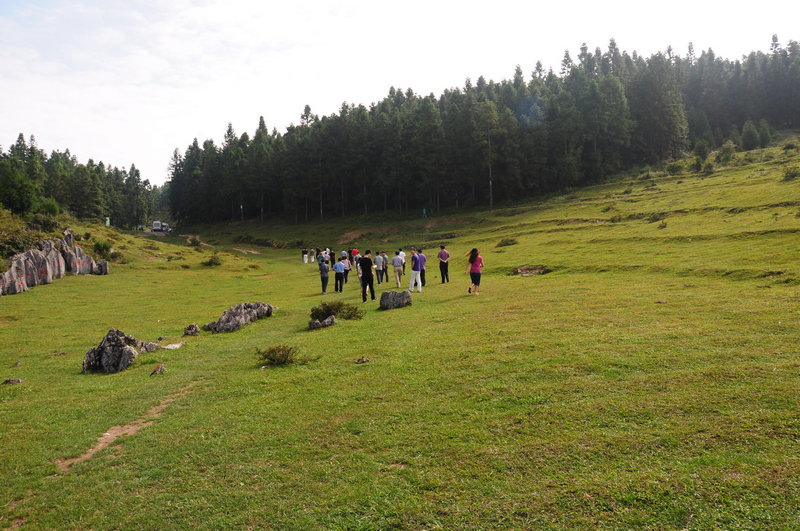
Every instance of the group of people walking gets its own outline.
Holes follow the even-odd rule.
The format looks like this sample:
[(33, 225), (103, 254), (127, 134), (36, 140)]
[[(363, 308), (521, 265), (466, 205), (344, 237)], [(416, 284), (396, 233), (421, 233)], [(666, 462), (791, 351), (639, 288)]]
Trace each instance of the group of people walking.
[[(323, 295), (327, 293), (330, 270), (334, 270), (335, 280), (335, 292), (343, 292), (343, 286), (347, 284), (350, 271), (357, 270), (363, 303), (367, 302), (368, 294), (372, 302), (376, 300), (374, 285), (376, 278), (378, 285), (389, 281), (389, 267), (392, 267), (397, 288), (401, 288), (402, 278), (406, 273), (406, 254), (401, 247), (390, 260), (385, 251), (376, 252), (374, 258), (369, 248), (362, 256), (357, 248), (351, 248), (347, 251), (342, 250), (339, 257), (329, 248), (313, 248), (309, 249), (304, 247), (302, 251), (303, 264), (316, 263), (319, 269)], [(413, 291), (415, 286), (420, 294), (426, 283), (426, 269), (427, 257), (421, 250), (411, 246), (409, 291)], [(468, 260), (465, 274), (469, 273), (471, 282), (468, 293), (478, 295), (481, 273), (484, 263), (478, 248), (474, 248), (467, 254)], [(442, 284), (450, 281), (449, 270), (450, 254), (443, 243), (437, 256)]]

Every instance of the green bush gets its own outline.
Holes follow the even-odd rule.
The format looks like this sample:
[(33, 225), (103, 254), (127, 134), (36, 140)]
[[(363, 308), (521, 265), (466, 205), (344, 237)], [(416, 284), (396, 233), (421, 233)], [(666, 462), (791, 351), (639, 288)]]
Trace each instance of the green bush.
[(38, 225), (41, 229), (42, 232), (52, 232), (60, 228), (60, 223), (56, 220), (54, 216), (47, 212), (41, 211), (34, 215), (32, 219), (32, 223)]
[(36, 210), (37, 214), (43, 214), (51, 216), (54, 218), (58, 216), (60, 212), (58, 205), (54, 198), (49, 198), (38, 204), (37, 208)]
[(311, 309), (311, 319), (317, 319), (321, 321), (332, 315), (337, 318), (346, 320), (363, 318), (366, 313), (363, 309), (352, 304), (340, 301), (323, 302), (322, 304)]
[(216, 251), (214, 251), (213, 255), (205, 261), (201, 262), (202, 265), (211, 267), (215, 266), (219, 266), (223, 264), (223, 261)]
[(260, 362), (272, 365), (304, 364), (310, 361), (315, 361), (321, 358), (321, 355), (313, 358), (303, 357), (297, 357), (299, 350), (297, 347), (286, 345), (277, 345), (279, 346), (270, 347), (263, 351), (256, 346), (256, 359)]
[(9, 258), (15, 254), (22, 253), (36, 246), (38, 238), (31, 233), (20, 233), (8, 234), (0, 233), (0, 256), (5, 259)]
[(504, 238), (498, 242), (497, 247), (501, 247), (510, 246), (518, 244), (518, 241), (514, 238)]
[(201, 246), (201, 242), (200, 239), (194, 236), (190, 239), (189, 243), (191, 246), (199, 248)]
[(796, 166), (786, 166), (783, 170), (783, 181), (790, 181), (800, 177), (800, 168)]
[(683, 170), (683, 166), (681, 162), (677, 161), (673, 161), (666, 165), (666, 170), (670, 175), (674, 175), (679, 174)]
[(709, 174), (713, 173), (714, 169), (714, 165), (713, 163), (709, 161), (703, 166), (703, 171), (705, 174)]
[(110, 257), (111, 248), (111, 244), (107, 242), (99, 241), (95, 241), (93, 248), (96, 255), (97, 256), (103, 259), (108, 260)]

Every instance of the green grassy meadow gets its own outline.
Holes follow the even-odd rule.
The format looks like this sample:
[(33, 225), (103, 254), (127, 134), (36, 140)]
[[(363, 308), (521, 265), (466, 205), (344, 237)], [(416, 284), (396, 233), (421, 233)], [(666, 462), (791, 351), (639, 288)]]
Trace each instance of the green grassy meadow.
[[(287, 225), (254, 221), (177, 230), (174, 237), (155, 238), (81, 225), (73, 228), (112, 243), (128, 263), (112, 263), (108, 277), (68, 277), (24, 294), (0, 298), (0, 379), (22, 378), (23, 385), (0, 385), (0, 528), (75, 530), (135, 529), (482, 530), (507, 529), (800, 529), (800, 180), (783, 181), (782, 168), (800, 163), (798, 151), (777, 148), (748, 154), (753, 161), (706, 174), (631, 174), (602, 185), (507, 208), (408, 220), (378, 216)], [(392, 252), (400, 246), (423, 245), (429, 258), (427, 285), (408, 308), (382, 312), (375, 303), (362, 304), (353, 275), (342, 294), (321, 295), (317, 267), (302, 264), (298, 248), (268, 249), (234, 242), (242, 236)], [(264, 301), (278, 307), (273, 316), (231, 333), (188, 338), (185, 347), (139, 355), (131, 369), (117, 374), (81, 374), (82, 358), (113, 326), (146, 342), (167, 335), (164, 344), (180, 341), (184, 326), (215, 321), (226, 308), (245, 301)], [(326, 300), (344, 300), (368, 309), (365, 317), (316, 331), (307, 330), (310, 308)], [(109, 428), (144, 417), (153, 422), (62, 473), (55, 461), (85, 454)], [(307, 364), (261, 369), (254, 350), (282, 344), (297, 346), (303, 355), (323, 357)], [(480, 296), (469, 296), (464, 254), (475, 246), (486, 261)], [(453, 256), (450, 283), (441, 285), (435, 255), (444, 240)], [(552, 273), (529, 277), (509, 275), (513, 267), (544, 264)], [(179, 234), (197, 234), (212, 246), (195, 249)], [(224, 262), (220, 267), (202, 266), (215, 248)], [(174, 396), (160, 416), (147, 417), (147, 410)], [(159, 362), (168, 368), (164, 375), (148, 377)]]

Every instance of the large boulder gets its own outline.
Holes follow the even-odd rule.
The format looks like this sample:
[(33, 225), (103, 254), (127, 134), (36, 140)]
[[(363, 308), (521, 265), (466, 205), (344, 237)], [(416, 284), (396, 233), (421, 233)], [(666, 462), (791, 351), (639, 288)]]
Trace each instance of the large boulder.
[(62, 249), (62, 254), (64, 258), (66, 269), (76, 275), (90, 275), (94, 272), (96, 265), (94, 259), (84, 253), (83, 248), (76, 246), (73, 248), (67, 247)]
[(336, 324), (335, 316), (331, 315), (322, 321), (315, 319), (309, 322), (309, 329), (316, 329), (328, 327)]
[(98, 275), (108, 275), (108, 262), (105, 260), (99, 260), (95, 265), (93, 270), (93, 274)]
[(26, 280), (26, 265), (22, 255), (16, 255), (9, 259), (9, 265), (8, 270), (0, 275), (0, 294), (6, 295), (22, 293), (29, 290)]
[(52, 283), (53, 278), (51, 269), (48, 265), (46, 257), (41, 250), (31, 249), (18, 256), (25, 262), (25, 277), (28, 288), (40, 285)]
[(184, 336), (199, 336), (200, 330), (200, 329), (197, 324), (194, 323), (184, 328)]
[(400, 292), (393, 290), (382, 293), (380, 301), (380, 309), (386, 310), (404, 307), (412, 304), (412, 297), (411, 292), (407, 290)]
[(111, 328), (108, 333), (96, 348), (90, 349), (86, 354), (83, 361), (83, 372), (97, 371), (109, 373), (121, 372), (129, 367), (143, 345), (141, 341), (118, 330)]
[(255, 321), (263, 317), (269, 317), (272, 315), (273, 307), (266, 303), (261, 302), (249, 303), (250, 302), (237, 305), (228, 309), (223, 313), (218, 321), (208, 323), (204, 328), (214, 333), (231, 332), (238, 330), (241, 326), (250, 322)]
[(52, 279), (57, 279), (64, 278), (66, 269), (64, 260), (58, 248), (57, 242), (50, 240), (43, 240), (39, 242), (39, 247), (44, 256), (49, 268)]

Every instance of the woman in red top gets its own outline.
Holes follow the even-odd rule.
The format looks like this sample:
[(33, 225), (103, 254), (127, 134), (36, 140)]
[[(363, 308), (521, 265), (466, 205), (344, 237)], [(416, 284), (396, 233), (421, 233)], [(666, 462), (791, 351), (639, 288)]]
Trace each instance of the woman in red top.
[(471, 285), (468, 292), (478, 295), (478, 288), (480, 287), (481, 273), (481, 268), (485, 265), (478, 249), (474, 247), (468, 254), (469, 258), (467, 268), (465, 274), (469, 272), (471, 279)]

